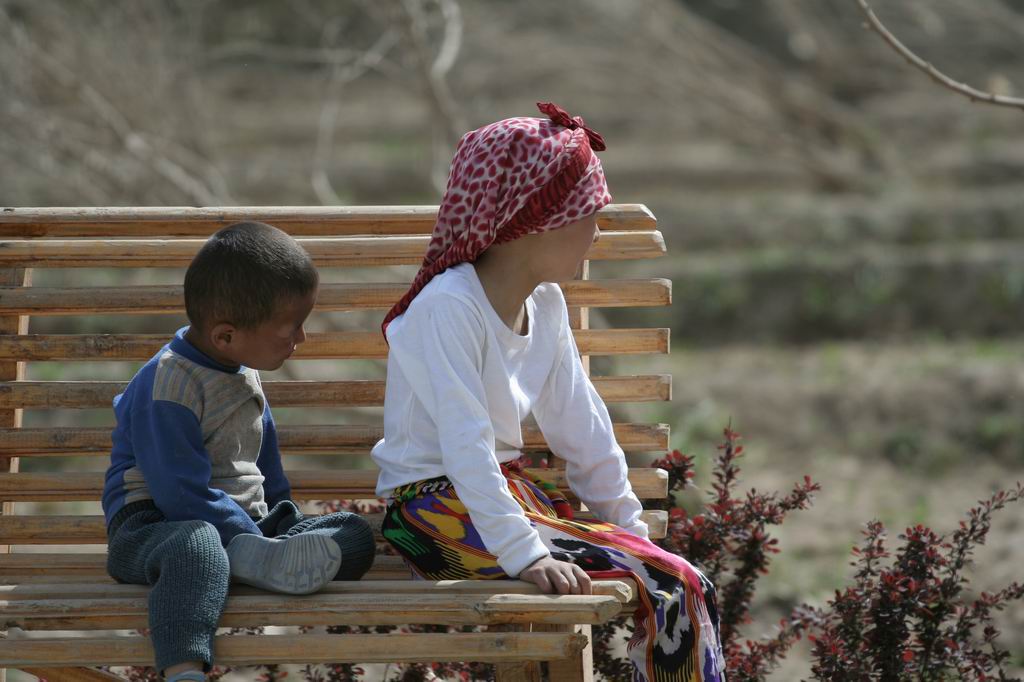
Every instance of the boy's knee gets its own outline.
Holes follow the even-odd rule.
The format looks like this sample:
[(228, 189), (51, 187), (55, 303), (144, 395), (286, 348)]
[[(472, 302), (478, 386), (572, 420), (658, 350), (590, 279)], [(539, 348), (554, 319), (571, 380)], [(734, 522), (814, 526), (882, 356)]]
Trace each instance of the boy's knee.
[(338, 519), (341, 527), (350, 529), (354, 533), (359, 532), (370, 533), (372, 537), (372, 528), (365, 518), (357, 514), (348, 512), (336, 512), (331, 516)]
[(348, 513), (344, 513), (345, 517), (341, 526), (341, 531), (351, 537), (354, 542), (358, 542), (365, 548), (369, 548), (372, 550), (375, 546), (375, 541), (373, 528), (365, 518), (356, 514)]
[(369, 523), (360, 515), (344, 512), (332, 515), (332, 519), (337, 525), (337, 529), (331, 534), (342, 550), (342, 565), (335, 579), (340, 580), (358, 580), (368, 571), (372, 565), (376, 547), (373, 530)]
[(198, 561), (216, 566), (223, 565), (226, 571), (227, 563), (227, 554), (221, 542), (220, 535), (216, 527), (207, 522), (195, 520), (180, 522), (174, 534), (167, 544), (167, 550), (191, 561)]
[(199, 520), (191, 520), (185, 521), (177, 522), (177, 533), (184, 538), (190, 543), (206, 545), (210, 543), (221, 544), (218, 530), (214, 525), (208, 522)]
[(222, 545), (218, 531), (211, 523), (195, 520), (175, 522), (169, 522), (160, 543), (149, 552), (145, 564), (146, 579), (149, 584), (154, 584), (159, 578), (173, 581), (198, 581), (207, 586), (222, 586), (226, 589), (229, 578), (229, 566), (226, 552)]

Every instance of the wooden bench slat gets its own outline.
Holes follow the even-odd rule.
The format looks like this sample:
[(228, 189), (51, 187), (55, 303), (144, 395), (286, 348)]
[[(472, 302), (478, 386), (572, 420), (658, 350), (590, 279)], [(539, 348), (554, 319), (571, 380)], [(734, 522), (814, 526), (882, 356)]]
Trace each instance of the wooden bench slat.
[[(151, 285), (126, 287), (0, 287), (0, 314), (29, 314), (35, 316), (97, 314), (176, 314), (184, 312), (183, 286), (178, 285)], [(666, 279), (638, 279), (634, 280), (580, 280), (560, 283), (568, 305), (580, 307), (640, 307), (669, 305), (671, 301), (671, 281)], [(408, 285), (404, 283), (324, 283), (320, 285), (316, 311), (386, 310), (406, 292)]]
[[(0, 362), (7, 360), (30, 361), (144, 361), (153, 356), (168, 340), (168, 334), (97, 334), (67, 335), (14, 334), (0, 336)], [(670, 351), (670, 331), (666, 328), (573, 330), (579, 351), (584, 355), (609, 355), (664, 354)], [(291, 359), (384, 359), (387, 355), (387, 346), (379, 330), (361, 331), (312, 333), (307, 336), (307, 341), (298, 347)]]
[[(232, 666), (266, 662), (289, 664), (347, 662), (360, 663), (467, 661), (494, 662), (521, 660), (528, 657), (544, 660), (568, 658), (577, 654), (586, 646), (587, 637), (570, 633), (501, 632), (497, 633), (449, 633), (320, 635), (316, 634), (251, 636), (241, 635), (216, 636), (214, 646), (219, 664)], [(0, 639), (0, 667), (38, 667), (96, 665), (151, 665), (155, 656), (148, 638), (131, 636), (96, 638), (32, 638)]]
[[(247, 206), (243, 207), (199, 207), (5, 208), (0, 214), (0, 237), (208, 236), (220, 228), (236, 222), (252, 220), (270, 223), (295, 236), (430, 234), (436, 221), (438, 206), (373, 206), (339, 207)], [(643, 204), (611, 204), (601, 209), (597, 216), (600, 229), (617, 231), (652, 230), (658, 225), (655, 216)]]
[[(13, 515), (0, 517), (0, 543), (10, 544), (105, 544), (107, 540), (103, 515)], [(640, 518), (649, 525), (649, 536), (654, 539), (663, 538), (667, 531), (667, 512), (660, 510), (645, 510)], [(362, 515), (375, 529), (379, 529), (383, 519), (383, 513)]]
[[(105, 545), (94, 545), (87, 549), (103, 551), (73, 552), (18, 552), (10, 554), (0, 554), (0, 585), (41, 584), (75, 584), (90, 583), (117, 584), (107, 574)], [(404, 583), (412, 577), (410, 571), (401, 558), (395, 555), (378, 553), (369, 572), (364, 576), (364, 580), (384, 580)]]
[[(114, 397), (126, 388), (128, 381), (17, 381), (13, 382), (0, 382), (0, 409), (109, 408)], [(362, 406), (382, 406), (384, 401), (384, 380), (349, 380), (345, 381), (269, 381), (262, 383), (265, 394), (272, 407), (308, 407), (339, 408)], [(593, 383), (606, 403), (661, 401), (671, 400), (671, 375), (592, 377)]]
[[(591, 595), (493, 594), (421, 593), (411, 600), (409, 595), (386, 592), (331, 593), (322, 591), (300, 597), (287, 597), (268, 593), (230, 596), (220, 621), (222, 627), (430, 624), (461, 625), (488, 625), (522, 623), (596, 624), (617, 616), (623, 605), (613, 596)], [(140, 629), (148, 627), (148, 600), (146, 595), (121, 597), (97, 597), (77, 599), (28, 599), (0, 602), (1, 625), (29, 630), (93, 630)]]
[[(111, 446), (111, 427), (33, 427), (0, 429), (0, 454), (22, 455), (57, 454), (109, 454)], [(333, 454), (347, 452), (364, 452), (375, 445), (383, 436), (383, 426), (355, 425), (311, 425), (293, 426), (287, 425), (278, 427), (279, 444), (284, 452), (312, 451)], [(641, 451), (668, 450), (668, 425), (655, 424), (617, 423), (613, 425), (617, 441), (624, 450)], [(524, 450), (533, 451), (548, 449), (538, 426), (523, 426)]]
[[(104, 472), (70, 472), (0, 473), (0, 501), (56, 501), (99, 500), (102, 492)], [(337, 470), (311, 470), (289, 471), (288, 476), (291, 482), (293, 498), (297, 500), (374, 499), (378, 471), (371, 469)], [(629, 479), (636, 495), (642, 499), (663, 498), (667, 495), (667, 472), (657, 468), (630, 468)], [(533, 470), (540, 476), (555, 483), (561, 489), (568, 490), (565, 471), (557, 469)]]
[(0, 517), (0, 542), (7, 544), (106, 544), (105, 518), (101, 515), (5, 515)]
[(88, 576), (106, 572), (106, 552), (57, 553), (52, 552), (38, 553), (34, 552), (28, 553), (0, 553), (0, 575), (18, 574), (23, 575), (42, 574), (47, 573), (68, 575), (77, 574)]
[[(97, 582), (115, 584), (107, 573), (105, 546), (98, 545), (87, 548), (100, 551), (72, 552), (18, 552), (0, 555), (0, 585), (38, 584), (59, 583), (76, 584)], [(403, 582), (410, 578), (410, 571), (401, 558), (394, 555), (378, 553), (370, 570), (364, 580), (391, 580)]]
[[(419, 580), (376, 580), (365, 579), (357, 581), (332, 581), (316, 594), (340, 594), (387, 593), (409, 595), (430, 594), (513, 594), (536, 595), (543, 594), (539, 587), (532, 583), (519, 580), (445, 580), (441, 581)], [(0, 601), (71, 599), (86, 599), (143, 597), (149, 594), (150, 586), (106, 582), (43, 584), (39, 583), (0, 585)], [(612, 596), (623, 605), (635, 604), (637, 586), (631, 577), (608, 580), (592, 580), (593, 595)], [(230, 595), (269, 595), (266, 591), (240, 584), (231, 584)]]
[[(110, 408), (113, 398), (126, 388), (128, 381), (22, 381), (18, 382), (0, 382), (0, 409), (45, 409), (68, 408), (75, 409)], [(334, 407), (383, 406), (384, 384), (383, 380), (348, 380), (344, 381), (270, 381), (262, 383), (265, 394), (272, 407)], [(645, 396), (652, 400), (658, 399), (652, 388), (653, 381), (647, 380), (621, 388), (624, 392)]]
[(79, 667), (23, 667), (19, 670), (44, 680), (58, 680), (62, 682), (123, 682), (125, 678), (93, 668)]
[[(7, 267), (61, 268), (74, 267), (186, 267), (206, 240), (189, 238), (170, 239), (14, 239), (0, 240), (0, 266)], [(302, 238), (298, 240), (319, 267), (351, 267), (417, 265), (422, 262), (429, 235), (372, 237)], [(662, 234), (657, 231), (636, 231), (632, 232), (608, 232), (592, 245), (586, 256), (587, 260), (625, 260), (654, 258), (664, 255), (666, 250)]]

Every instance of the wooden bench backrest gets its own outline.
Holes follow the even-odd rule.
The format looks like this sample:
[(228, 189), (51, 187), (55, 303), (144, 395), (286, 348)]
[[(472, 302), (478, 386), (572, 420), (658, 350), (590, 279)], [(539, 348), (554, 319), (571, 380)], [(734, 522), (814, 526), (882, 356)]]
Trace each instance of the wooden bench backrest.
[[(274, 411), (303, 408), (347, 410), (344, 423), (338, 418), (303, 419), (303, 410), (292, 410), (280, 427), (280, 442), (297, 500), (372, 499), (377, 472), (367, 454), (382, 434), (380, 411), (384, 396), (383, 363), (387, 350), (378, 326), (384, 311), (403, 293), (421, 259), (436, 215), (436, 207), (250, 207), (246, 208), (4, 209), (0, 213), (0, 503), (0, 550), (30, 550), (29, 545), (70, 545), (69, 550), (103, 551), (106, 536), (98, 503), (110, 446), (111, 402), (138, 366), (168, 341), (176, 325), (166, 315), (183, 313), (181, 284), (139, 284), (162, 274), (137, 269), (184, 268), (207, 237), (218, 228), (240, 220), (263, 220), (297, 236), (323, 271), (320, 297), (310, 325), (316, 329), (318, 316), (342, 312), (340, 329), (312, 332), (291, 361), (332, 360), (317, 381), (264, 380), (265, 392)], [(669, 352), (668, 329), (588, 329), (586, 308), (669, 305), (672, 285), (666, 280), (587, 279), (563, 284), (581, 352), (586, 356)], [(598, 215), (603, 235), (587, 257), (593, 261), (656, 258), (666, 251), (652, 214), (642, 205), (612, 205)], [(670, 376), (595, 376), (595, 384), (608, 403), (670, 400)], [(94, 333), (45, 333), (54, 316), (155, 315), (145, 333), (113, 333), (117, 324), (108, 317), (91, 317), (88, 326)], [(626, 452), (662, 452), (668, 447), (668, 428), (659, 424), (618, 423), (615, 431)], [(59, 573), (62, 560), (51, 550), (43, 566), (33, 566), (31, 556), (0, 555), (0, 577), (49, 570)], [(630, 472), (634, 487), (642, 498), (664, 497), (667, 489), (662, 471), (638, 467)], [(111, 380), (50, 380), (55, 366), (33, 363), (59, 363), (59, 376), (89, 377), (87, 362), (122, 361), (123, 372)], [(96, 278), (80, 268), (117, 268), (113, 286), (93, 286)], [(535, 427), (523, 431), (527, 450), (544, 450), (544, 441)], [(72, 285), (41, 285), (57, 269), (70, 269)], [(375, 361), (375, 378), (351, 378), (367, 373), (365, 360)], [(350, 454), (342, 466), (333, 458), (294, 455)], [(657, 533), (665, 522), (662, 514), (648, 514)], [(555, 469), (550, 473), (564, 487), (564, 477)]]

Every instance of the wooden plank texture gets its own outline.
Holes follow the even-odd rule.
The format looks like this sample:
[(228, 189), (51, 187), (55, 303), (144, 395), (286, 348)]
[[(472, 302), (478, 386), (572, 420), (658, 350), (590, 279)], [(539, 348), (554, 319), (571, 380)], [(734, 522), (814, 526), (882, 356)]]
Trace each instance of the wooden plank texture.
[[(189, 238), (173, 239), (0, 239), (0, 267), (186, 267), (206, 240)], [(416, 265), (421, 263), (430, 236), (410, 236), (356, 237), (323, 237), (299, 238), (299, 242), (319, 267), (350, 267)], [(586, 257), (591, 260), (626, 260), (655, 258), (664, 255), (666, 250), (662, 234), (657, 231), (607, 232), (590, 249)]]
[[(28, 314), (39, 316), (98, 314), (184, 314), (183, 286), (177, 285), (150, 285), (126, 287), (0, 287), (0, 314)], [(563, 282), (561, 286), (569, 306), (608, 307), (631, 307), (662, 306), (671, 304), (671, 281), (666, 279), (592, 280)], [(315, 310), (326, 312), (387, 309), (407, 291), (408, 283), (322, 283), (320, 288)]]
[[(38, 409), (70, 408), (74, 409), (109, 408), (114, 397), (125, 389), (127, 381), (14, 381), (0, 383), (0, 410), (17, 408)], [(340, 408), (362, 406), (382, 406), (384, 398), (384, 380), (360, 380), (356, 381), (269, 381), (262, 383), (265, 394), (272, 407), (327, 407)], [(671, 399), (671, 375), (666, 375), (593, 377), (593, 382), (605, 403), (666, 401)]]
[[(436, 221), (438, 206), (363, 206), (341, 207), (307, 206), (248, 206), (244, 207), (196, 207), (4, 208), (0, 213), (0, 237), (101, 237), (156, 236), (207, 236), (221, 228), (236, 222), (252, 220), (270, 223), (296, 236), (430, 234)], [(654, 230), (658, 222), (650, 210), (642, 204), (611, 204), (601, 209), (597, 216), (600, 229), (615, 231)]]
[[(71, 584), (100, 582), (115, 584), (106, 571), (106, 552), (55, 552), (49, 551), (0, 554), (0, 584), (15, 585), (28, 583), (39, 584), (64, 583)], [(410, 571), (399, 556), (378, 553), (370, 570), (364, 580), (386, 580), (407, 581), (411, 576)]]
[[(16, 454), (20, 456), (74, 454), (108, 455), (111, 445), (111, 427), (33, 427), (16, 429), (0, 429), (0, 455)], [(283, 452), (302, 452), (334, 454), (343, 453), (365, 453), (383, 437), (383, 425), (286, 425), (278, 428), (279, 442)], [(613, 423), (616, 439), (623, 449), (633, 451), (655, 451), (668, 449), (669, 426), (662, 424)], [(523, 428), (524, 451), (542, 451), (548, 448), (538, 427), (528, 426)]]
[[(586, 639), (573, 633), (503, 633), (381, 634), (236, 636), (224, 635), (214, 638), (218, 663), (232, 666), (269, 662), (284, 664), (351, 662), (361, 663), (467, 661), (495, 662), (536, 658), (551, 660), (571, 657), (586, 645)], [(141, 637), (102, 637), (94, 638), (0, 639), (0, 667), (106, 665), (150, 665), (155, 657), (148, 639)]]
[[(0, 361), (19, 359), (26, 361), (64, 361), (149, 360), (168, 340), (167, 334), (99, 334), (65, 335), (20, 334), (0, 337)], [(623, 329), (577, 330), (574, 334), (580, 352), (585, 355), (611, 355), (664, 354), (669, 352), (670, 329), (665, 328)], [(380, 331), (363, 331), (310, 333), (307, 337), (307, 341), (298, 347), (291, 359), (383, 359), (387, 357), (387, 346)]]
[(21, 667), (23, 671), (44, 680), (58, 682), (124, 682), (124, 678), (116, 675), (99, 670), (80, 667), (76, 668), (68, 667), (55, 668), (51, 667)]
[[(66, 472), (0, 473), (0, 500), (21, 501), (54, 501), (99, 500), (102, 492), (103, 472)], [(376, 470), (321, 470), (288, 471), (294, 500), (375, 499)], [(657, 468), (631, 468), (629, 472), (629, 479), (636, 495), (642, 499), (663, 498), (667, 495), (667, 472)], [(563, 490), (568, 490), (565, 470), (533, 470), (539, 476), (554, 483)]]
[[(28, 334), (29, 317), (25, 316), (0, 314), (0, 343), (15, 337)], [(22, 358), (15, 356), (10, 358), (0, 358), (0, 382), (10, 382), (24, 380), (25, 364)], [(14, 269), (0, 269), (0, 286), (18, 288), (28, 287), (31, 283), (31, 271)], [(21, 427), (23, 412), (17, 404), (4, 408), (0, 408), (0, 429), (13, 429)], [(19, 462), (17, 457), (5, 456), (0, 452), (0, 473), (13, 473), (19, 470)], [(13, 506), (7, 502), (0, 502), (0, 518), (13, 513)], [(9, 549), (0, 538), (0, 554), (6, 553)], [(0, 682), (3, 682), (3, 673), (0, 669)]]
[[(419, 593), (412, 600), (409, 594), (367, 591), (355, 593), (319, 593), (297, 597), (284, 598), (271, 593), (230, 596), (220, 621), (222, 627), (435, 624), (456, 625), (486, 625), (508, 623), (600, 623), (619, 615), (622, 605), (614, 596), (592, 595), (496, 594)], [(23, 599), (0, 602), (3, 625), (28, 630), (87, 630), (142, 629), (148, 626), (148, 595), (137, 596), (39, 599)]]
[[(405, 595), (409, 600), (420, 594), (481, 595), (540, 595), (544, 593), (535, 584), (518, 580), (447, 580), (441, 581), (419, 580), (390, 580), (365, 579), (358, 581), (333, 581), (316, 594), (326, 595), (347, 595), (384, 592)], [(83, 599), (98, 599), (144, 597), (150, 593), (150, 586), (103, 582), (0, 585), (0, 601), (12, 602), (24, 600)], [(614, 597), (621, 605), (635, 604), (637, 586), (631, 578), (592, 581), (593, 595)], [(236, 596), (272, 596), (268, 592), (244, 585), (231, 584), (230, 594)], [(276, 595), (285, 604), (294, 597), (286, 595)]]
[[(105, 544), (107, 540), (103, 515), (80, 515), (23, 515), (0, 517), (0, 542), (11, 544), (42, 544), (59, 545), (82, 544)], [(644, 510), (641, 519), (649, 525), (649, 537), (656, 539), (664, 537), (667, 530), (667, 512), (660, 510)], [(379, 529), (383, 518), (383, 514), (363, 514), (374, 529)]]

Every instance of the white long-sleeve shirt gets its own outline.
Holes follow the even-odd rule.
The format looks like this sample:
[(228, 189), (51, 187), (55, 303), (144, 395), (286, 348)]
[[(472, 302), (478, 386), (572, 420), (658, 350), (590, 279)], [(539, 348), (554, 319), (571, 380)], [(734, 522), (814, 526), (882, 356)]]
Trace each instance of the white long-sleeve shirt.
[(387, 497), (395, 487), (430, 478), (448, 476), (486, 546), (510, 577), (549, 553), (510, 492), (498, 464), (521, 456), (523, 420), (532, 413), (552, 451), (565, 460), (570, 489), (599, 517), (646, 538), (647, 526), (640, 518), (642, 508), (629, 483), (623, 452), (616, 442), (607, 409), (584, 371), (571, 330), (564, 297), (557, 284), (543, 283), (526, 299), (527, 334), (517, 335), (500, 319), (488, 300), (472, 264), (463, 263), (433, 278), (407, 309), (387, 327), (389, 350), (384, 416), (384, 438), (375, 445), (372, 456), (381, 469), (376, 494)]

